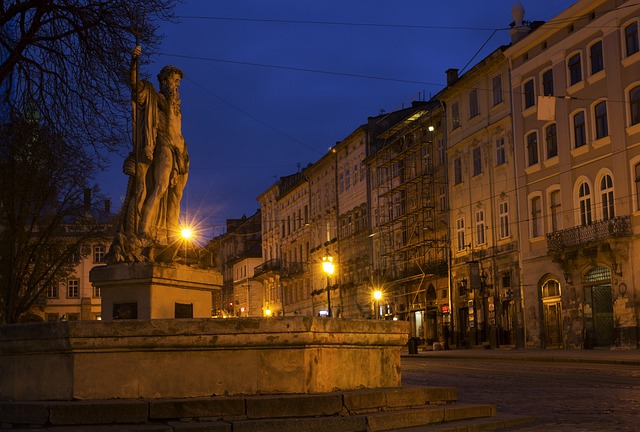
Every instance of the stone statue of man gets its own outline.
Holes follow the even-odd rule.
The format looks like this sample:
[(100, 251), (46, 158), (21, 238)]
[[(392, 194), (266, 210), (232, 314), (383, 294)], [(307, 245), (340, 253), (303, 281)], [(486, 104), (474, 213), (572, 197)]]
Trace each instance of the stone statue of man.
[(188, 178), (189, 160), (186, 144), (182, 135), (181, 124), (182, 119), (178, 88), (184, 72), (173, 66), (165, 66), (158, 75), (160, 91), (156, 91), (149, 81), (138, 81), (137, 64), (141, 49), (138, 45), (133, 52), (130, 79), (134, 109), (134, 130), (137, 152), (132, 152), (125, 162), (124, 171), (130, 176), (126, 200), (124, 204), (122, 217), (110, 253), (110, 262), (131, 262), (151, 260), (173, 261), (179, 236), (180, 201)]

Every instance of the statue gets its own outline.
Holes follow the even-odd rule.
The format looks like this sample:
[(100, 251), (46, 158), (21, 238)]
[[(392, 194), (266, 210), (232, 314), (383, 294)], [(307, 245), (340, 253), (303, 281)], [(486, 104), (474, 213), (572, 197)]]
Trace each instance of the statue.
[(189, 157), (181, 129), (182, 118), (178, 90), (179, 84), (184, 75), (181, 70), (173, 66), (165, 66), (158, 75), (160, 91), (156, 91), (149, 81), (138, 81), (138, 59), (142, 49), (138, 45), (133, 52), (130, 75), (130, 83), (132, 88), (134, 150), (125, 161), (123, 170), (129, 177), (127, 192), (119, 225), (107, 259), (109, 263), (123, 262), (158, 261), (171, 262), (175, 259), (180, 237), (179, 230), (180, 201), (187, 181), (189, 168)]

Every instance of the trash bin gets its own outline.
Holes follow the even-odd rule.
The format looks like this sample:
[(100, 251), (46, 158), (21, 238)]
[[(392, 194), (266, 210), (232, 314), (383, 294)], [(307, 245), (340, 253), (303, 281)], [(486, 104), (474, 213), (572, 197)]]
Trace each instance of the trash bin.
[(418, 354), (418, 338), (414, 337), (410, 337), (408, 341), (408, 350), (409, 354)]

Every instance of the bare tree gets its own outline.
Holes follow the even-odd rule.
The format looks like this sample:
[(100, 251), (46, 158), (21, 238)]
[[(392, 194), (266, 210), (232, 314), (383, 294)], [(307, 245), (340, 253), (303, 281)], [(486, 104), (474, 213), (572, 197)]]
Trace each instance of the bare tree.
[(82, 252), (81, 244), (102, 234), (95, 212), (85, 207), (84, 192), (92, 176), (104, 167), (111, 152), (123, 152), (130, 147), (130, 90), (127, 82), (132, 48), (140, 43), (147, 53), (153, 53), (161, 40), (156, 28), (159, 20), (173, 20), (174, 0), (0, 0), (0, 323), (14, 322), (41, 299), (47, 287), (57, 283), (72, 270), (72, 255)]

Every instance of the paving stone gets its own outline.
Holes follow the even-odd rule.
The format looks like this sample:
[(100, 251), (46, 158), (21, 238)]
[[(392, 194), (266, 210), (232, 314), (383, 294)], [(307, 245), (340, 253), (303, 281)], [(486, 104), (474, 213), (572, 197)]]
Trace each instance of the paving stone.
[(341, 394), (319, 394), (317, 395), (296, 395), (274, 396), (263, 396), (246, 399), (246, 415), (250, 419), (289, 417), (319, 416), (336, 415), (342, 413), (343, 403)]

